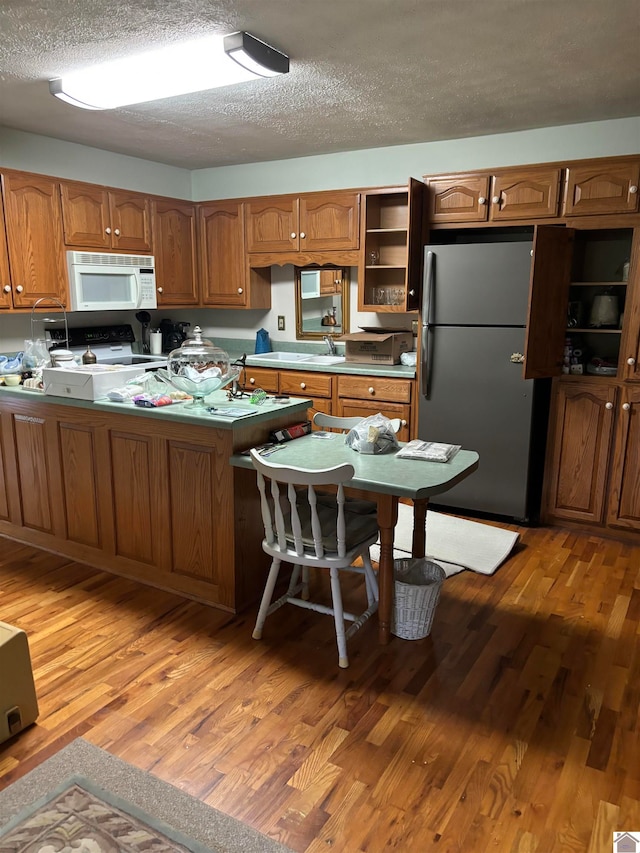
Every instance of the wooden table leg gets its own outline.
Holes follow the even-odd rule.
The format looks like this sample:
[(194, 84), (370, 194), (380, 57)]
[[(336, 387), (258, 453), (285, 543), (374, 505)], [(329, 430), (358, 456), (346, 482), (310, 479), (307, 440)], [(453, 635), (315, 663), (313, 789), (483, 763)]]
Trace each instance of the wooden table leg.
[(380, 557), (378, 578), (379, 586), (379, 606), (378, 610), (379, 630), (379, 644), (384, 645), (388, 644), (390, 637), (390, 626), (393, 586), (393, 549), (394, 535), (398, 514), (398, 500), (396, 496), (383, 494), (377, 494), (378, 508), (378, 523), (380, 534)]
[(413, 526), (412, 549), (412, 556), (423, 558), (425, 555), (426, 519), (428, 504), (428, 499), (418, 499), (413, 501)]

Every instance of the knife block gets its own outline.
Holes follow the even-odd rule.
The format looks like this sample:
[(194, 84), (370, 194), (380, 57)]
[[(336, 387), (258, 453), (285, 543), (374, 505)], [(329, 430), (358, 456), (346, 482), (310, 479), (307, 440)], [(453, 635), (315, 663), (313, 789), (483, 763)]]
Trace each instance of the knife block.
[(25, 632), (6, 623), (0, 621), (0, 743), (14, 736), (36, 720), (39, 714), (27, 638)]

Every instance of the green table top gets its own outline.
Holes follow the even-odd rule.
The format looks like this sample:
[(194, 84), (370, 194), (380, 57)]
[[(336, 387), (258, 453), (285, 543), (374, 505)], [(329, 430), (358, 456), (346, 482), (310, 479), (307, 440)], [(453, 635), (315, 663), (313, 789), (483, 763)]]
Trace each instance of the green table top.
[[(480, 457), (475, 451), (461, 450), (448, 462), (444, 463), (398, 458), (396, 452), (376, 455), (360, 454), (344, 444), (345, 434), (329, 433), (331, 438), (319, 438), (313, 433), (283, 444), (281, 449), (266, 458), (267, 463), (315, 470), (328, 468), (349, 462), (354, 468), (354, 476), (348, 486), (360, 489), (414, 499), (428, 498), (445, 492), (477, 469)], [(235, 454), (229, 458), (233, 466), (248, 468), (253, 467), (250, 457), (242, 454)]]

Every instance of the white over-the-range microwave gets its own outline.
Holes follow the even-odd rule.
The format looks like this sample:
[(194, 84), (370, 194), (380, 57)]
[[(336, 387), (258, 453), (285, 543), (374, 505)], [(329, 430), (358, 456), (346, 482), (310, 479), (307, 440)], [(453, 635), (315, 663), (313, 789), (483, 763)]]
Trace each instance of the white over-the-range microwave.
[(81, 311), (151, 309), (157, 308), (157, 300), (155, 278), (155, 262), (153, 256), (126, 255), (79, 251), (67, 251), (67, 260), (71, 311)]

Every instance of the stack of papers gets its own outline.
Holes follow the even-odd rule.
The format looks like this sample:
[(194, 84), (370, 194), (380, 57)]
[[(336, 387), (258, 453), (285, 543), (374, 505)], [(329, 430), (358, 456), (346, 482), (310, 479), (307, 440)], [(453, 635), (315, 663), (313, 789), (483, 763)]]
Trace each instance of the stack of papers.
[(416, 439), (407, 443), (397, 454), (397, 458), (404, 458), (438, 462), (447, 462), (455, 456), (457, 452), (461, 449), (461, 445), (455, 445), (424, 441)]

